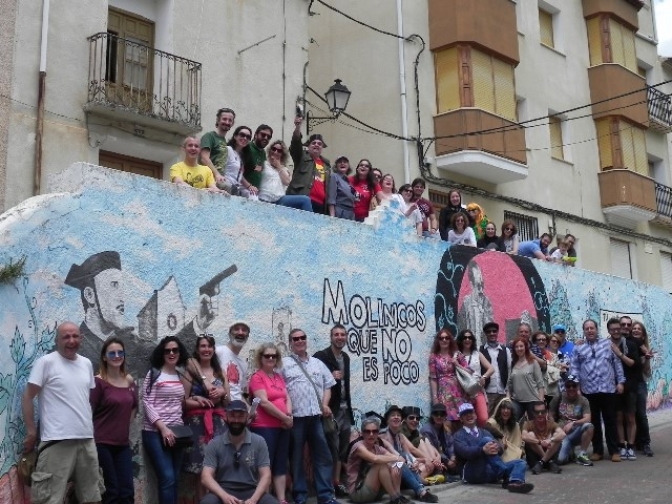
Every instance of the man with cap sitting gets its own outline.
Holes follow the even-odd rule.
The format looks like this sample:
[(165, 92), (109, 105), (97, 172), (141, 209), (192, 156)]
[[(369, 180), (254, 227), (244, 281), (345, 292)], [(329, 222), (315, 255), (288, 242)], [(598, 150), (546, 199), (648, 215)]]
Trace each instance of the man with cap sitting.
[(271, 481), (270, 458), (264, 438), (247, 430), (248, 411), (246, 403), (241, 400), (234, 400), (226, 408), (228, 430), (215, 438), (206, 446), (201, 479), (202, 483), (210, 493), (201, 500), (201, 504), (278, 504), (277, 499), (267, 492)]
[(473, 484), (494, 483), (503, 480), (502, 486), (510, 492), (519, 493), (528, 493), (535, 487), (531, 484), (525, 482), (526, 461), (520, 460), (505, 462), (499, 457), (503, 450), (502, 446), (486, 431), (477, 427), (476, 422), (476, 415), (473, 405), (466, 403), (459, 407), (459, 414), (463, 427), (454, 434), (455, 452), (462, 465), (462, 477), (464, 482)]
[(454, 443), (452, 434), (445, 424), (447, 416), (446, 406), (440, 403), (432, 404), (430, 421), (422, 426), (420, 433), (425, 436), (426, 441), (432, 445), (439, 453), (444, 471), (451, 474), (456, 474), (456, 458), (454, 450)]
[(423, 484), (422, 479), (428, 476), (432, 471), (428, 472), (422, 454), (406, 437), (402, 432), (402, 422), (404, 415), (403, 411), (398, 405), (392, 405), (387, 410), (384, 417), (387, 424), (387, 429), (381, 433), (380, 438), (388, 442), (397, 453), (405, 458), (406, 462), (402, 469), (402, 486), (413, 489), (419, 501), (433, 503), (438, 502), (438, 497), (427, 490)]
[(427, 483), (435, 484), (445, 481), (441, 478), (436, 477), (442, 474), (443, 469), (440, 452), (425, 438), (423, 433), (419, 429), (421, 417), (420, 407), (412, 406), (406, 406), (402, 408), (404, 415), (404, 420), (402, 423), (402, 434), (421, 452), (421, 457), (425, 462), (427, 472), (430, 472), (430, 476), (424, 477)]
[[(297, 116), (294, 121), (295, 127), (290, 145), (290, 154), (294, 163), (294, 168), (291, 181), (285, 193), (289, 195), (306, 195), (310, 197), (314, 213), (326, 214), (326, 196), (328, 191), (329, 179), (331, 168), (329, 161), (321, 155), (322, 149), (327, 147), (321, 134), (312, 134), (306, 143), (302, 145), (301, 125), (304, 117)], [(302, 149), (305, 144), (307, 150)]]
[(576, 460), (577, 465), (593, 466), (586, 452), (592, 440), (594, 428), (591, 422), (591, 414), (590, 405), (587, 399), (579, 394), (579, 379), (573, 375), (569, 375), (564, 383), (564, 392), (559, 396), (555, 396), (549, 407), (551, 414), (566, 434), (565, 438), (562, 443), (558, 457), (558, 463), (563, 464), (568, 462), (574, 454), (574, 447), (580, 445), (580, 453)]

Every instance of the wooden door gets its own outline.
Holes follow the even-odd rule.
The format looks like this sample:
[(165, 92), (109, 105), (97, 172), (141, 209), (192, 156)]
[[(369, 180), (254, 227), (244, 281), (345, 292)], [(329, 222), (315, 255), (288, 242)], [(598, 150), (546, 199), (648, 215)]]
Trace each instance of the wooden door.
[(101, 150), (99, 153), (99, 165), (105, 167), (150, 177), (158, 179), (162, 179), (163, 165), (157, 162), (132, 157)]

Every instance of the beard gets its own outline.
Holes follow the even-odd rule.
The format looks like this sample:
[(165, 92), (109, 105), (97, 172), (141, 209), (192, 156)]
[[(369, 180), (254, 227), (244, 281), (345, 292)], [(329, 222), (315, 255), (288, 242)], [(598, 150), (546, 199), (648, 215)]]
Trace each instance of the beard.
[(229, 429), (230, 434), (234, 436), (238, 436), (242, 434), (245, 429), (246, 425), (244, 423), (240, 422), (226, 422), (227, 425)]

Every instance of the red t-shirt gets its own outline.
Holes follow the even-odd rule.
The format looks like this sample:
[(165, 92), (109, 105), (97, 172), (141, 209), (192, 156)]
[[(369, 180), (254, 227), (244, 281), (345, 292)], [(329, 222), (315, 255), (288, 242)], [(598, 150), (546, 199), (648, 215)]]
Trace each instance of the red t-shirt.
[(359, 201), (354, 201), (354, 213), (356, 219), (361, 220), (365, 219), (368, 215), (371, 201), (376, 194), (382, 190), (379, 184), (376, 184), (373, 193), (369, 188), (367, 180), (359, 179), (356, 175), (349, 177), (349, 181), (352, 187), (356, 190), (359, 195)]
[[(274, 373), (273, 379), (264, 372), (260, 370), (252, 375), (249, 382), (249, 392), (253, 395), (256, 390), (265, 390), (268, 400), (282, 412), (287, 414), (287, 394), (286, 385), (282, 375), (278, 373)], [(277, 418), (271, 415), (267, 412), (262, 407), (258, 407), (256, 411), (256, 417), (251, 424), (252, 427), (263, 427), (278, 428), (282, 426), (282, 422)]]
[(95, 380), (96, 386), (90, 393), (90, 400), (92, 408), (95, 443), (122, 446), (130, 445), (129, 435), (132, 410), (138, 408), (138, 399), (135, 386), (127, 387), (116, 387), (96, 376)]
[(316, 174), (311, 190), (309, 194), (310, 199), (316, 203), (323, 205), (326, 201), (325, 178), (328, 174), (326, 172), (327, 169), (320, 159), (319, 161), (315, 161), (316, 170)]
[(433, 214), (434, 212), (433, 206), (430, 201), (423, 198), (419, 198), (415, 202), (418, 208), (423, 215), (423, 231), (427, 231), (429, 228), (429, 216)]

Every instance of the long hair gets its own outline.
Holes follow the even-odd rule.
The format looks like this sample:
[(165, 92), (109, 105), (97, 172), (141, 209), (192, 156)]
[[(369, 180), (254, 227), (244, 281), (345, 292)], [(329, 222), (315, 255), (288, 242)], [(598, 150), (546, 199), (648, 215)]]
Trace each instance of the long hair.
[(524, 343), (525, 349), (525, 355), (524, 357), (527, 362), (531, 364), (535, 361), (534, 356), (531, 354), (529, 341), (526, 338), (518, 337), (513, 340), (512, 345), (512, 366), (516, 364), (519, 358), (515, 350), (515, 346), (520, 342)]
[[(457, 347), (460, 352), (464, 354), (464, 349), (463, 351), (464, 343), (465, 339), (467, 335), (474, 337), (473, 331), (466, 329), (459, 332), (456, 341)], [(472, 340), (472, 345), (471, 352), (478, 351), (475, 340), (476, 339)]]
[[(511, 400), (507, 398), (500, 401), (496, 408), (494, 418), (500, 429), (505, 429), (509, 431), (514, 430), (517, 424), (515, 417), (515, 409)], [(504, 421), (502, 418), (501, 411), (504, 406), (511, 410), (511, 414), (508, 420)]]
[(206, 340), (213, 349), (213, 354), (210, 361), (213, 371), (213, 375), (219, 377), (223, 381), (225, 381), (222, 368), (216, 353), (214, 350), (216, 345), (214, 337), (202, 334), (196, 338), (195, 347), (192, 356), (200, 365), (200, 357), (198, 351), (198, 349), (202, 340)]
[(458, 348), (453, 336), (453, 334), (449, 330), (444, 328), (439, 331), (435, 336), (431, 351), (432, 354), (440, 354), (440, 347), (439, 336), (446, 335), (450, 337), (449, 341), (449, 345), (448, 349), (451, 357), (454, 355)]
[(642, 330), (642, 342), (646, 347), (650, 349), (650, 345), (648, 333), (645, 326), (642, 322), (635, 321), (632, 325), (632, 329), (636, 325), (640, 326)]
[[(462, 209), (462, 196), (459, 190), (455, 189), (451, 189), (448, 193), (448, 203), (447, 207), (452, 208), (458, 208)], [(451, 202), (451, 197), (453, 193), (457, 193), (460, 198), (460, 201), (457, 206), (453, 206)]]
[(451, 216), (450, 226), (453, 231), (456, 231), (456, 223), (457, 219), (461, 217), (462, 218), (464, 219), (464, 228), (462, 229), (466, 230), (469, 226), (469, 222), (470, 222), (468, 215), (461, 211), (458, 212), (454, 213), (452, 217)]
[(515, 236), (518, 232), (517, 227), (514, 221), (506, 219), (502, 224), (501, 228), (501, 232), (502, 236), (504, 236), (505, 230), (508, 226), (512, 228), (512, 233), (511, 237)]
[[(105, 340), (101, 349), (100, 356), (100, 362), (99, 373), (102, 379), (106, 381), (107, 379), (107, 362), (105, 359), (108, 347), (112, 344), (117, 344), (121, 346), (123, 351), (125, 352), (125, 346), (123, 342), (119, 337), (111, 336)], [(124, 359), (121, 365), (120, 370), (121, 375), (125, 377), (127, 373), (126, 370), (126, 356), (124, 356)]]
[(286, 166), (289, 160), (289, 156), (286, 144), (281, 140), (276, 140), (269, 144), (267, 151), (267, 158), (270, 157), (271, 149), (277, 145), (279, 145), (282, 147), (283, 151), (280, 158), (282, 165)]
[[(367, 173), (366, 180), (368, 188), (371, 192), (375, 192), (376, 182), (373, 173), (373, 167), (371, 162), (369, 159), (363, 158), (356, 164), (358, 168), (362, 162), (367, 162), (369, 165), (369, 169)], [(359, 175), (355, 168), (354, 182), (357, 182), (359, 179)]]
[[(249, 127), (242, 125), (240, 126), (239, 126), (235, 129), (233, 134), (227, 145), (232, 147), (235, 150), (238, 144), (237, 143), (236, 138), (241, 131), (245, 130), (249, 131), (250, 135), (250, 143), (252, 140), (252, 131)], [(242, 150), (244, 151), (248, 149), (249, 147), (249, 142), (248, 145)]]
[[(151, 368), (150, 375), (150, 379), (145, 390), (147, 394), (151, 393), (152, 387), (158, 378), (160, 374), (161, 369), (164, 364), (164, 350), (166, 345), (170, 342), (176, 342), (178, 346), (179, 352), (177, 366), (184, 366), (188, 358), (188, 353), (186, 348), (177, 336), (167, 336), (162, 338), (152, 352), (149, 359)], [(157, 368), (159, 372), (156, 372)]]

